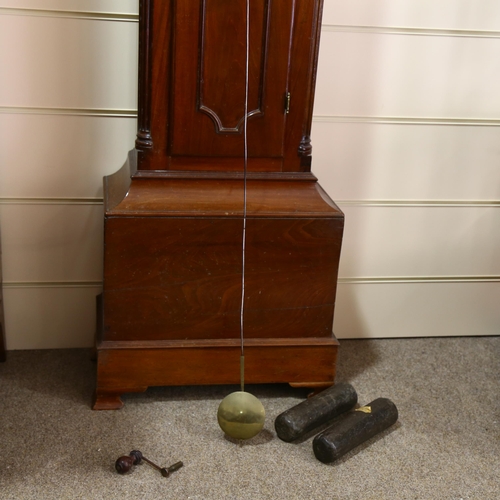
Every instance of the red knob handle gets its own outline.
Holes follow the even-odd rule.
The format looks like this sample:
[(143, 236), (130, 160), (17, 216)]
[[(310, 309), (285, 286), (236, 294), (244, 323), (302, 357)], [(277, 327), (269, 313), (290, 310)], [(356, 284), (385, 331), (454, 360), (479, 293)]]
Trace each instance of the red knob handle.
[(137, 465), (141, 462), (143, 457), (141, 451), (135, 450), (130, 452), (129, 456), (123, 456), (118, 458), (115, 463), (115, 468), (118, 473), (124, 474), (130, 471), (133, 465)]

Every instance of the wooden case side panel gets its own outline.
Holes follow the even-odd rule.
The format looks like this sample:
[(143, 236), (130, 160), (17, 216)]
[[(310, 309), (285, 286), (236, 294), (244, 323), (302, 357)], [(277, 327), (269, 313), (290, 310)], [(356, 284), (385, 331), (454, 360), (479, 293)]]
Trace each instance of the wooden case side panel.
[[(239, 337), (242, 258), (242, 220), (237, 218), (112, 217), (105, 222), (104, 340), (214, 339)], [(318, 337), (331, 335), (343, 223), (342, 219), (287, 219), (248, 219), (247, 224), (246, 292), (244, 325), (246, 337)]]
[(238, 336), (238, 297), (241, 285), (241, 221), (237, 219), (220, 220), (216, 219), (149, 218), (109, 218), (105, 221), (104, 324), (104, 339), (109, 340), (125, 339), (130, 340), (144, 339), (218, 337), (228, 335)]
[(343, 221), (339, 219), (248, 219), (247, 224), (246, 287), (244, 324), (246, 337), (328, 337), (331, 333), (335, 303), (337, 279), (343, 228)]

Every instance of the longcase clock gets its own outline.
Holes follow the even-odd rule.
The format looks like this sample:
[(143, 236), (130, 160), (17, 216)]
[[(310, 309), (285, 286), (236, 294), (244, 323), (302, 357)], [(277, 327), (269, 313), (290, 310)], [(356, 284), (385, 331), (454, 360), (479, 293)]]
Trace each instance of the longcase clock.
[[(284, 383), (321, 389), (334, 383), (338, 343), (332, 331), (338, 269), (344, 221), (342, 212), (321, 188), (311, 170), (312, 149), (310, 136), (322, 6), (322, 0), (249, 0), (248, 69), (247, 64), (246, 0), (144, 0), (140, 1), (139, 52), (139, 108), (137, 141), (125, 166), (115, 174), (105, 178), (104, 288), (98, 300), (97, 379), (94, 409), (114, 409), (122, 407), (121, 394), (146, 390), (148, 386), (239, 383), (242, 248), (242, 221), (244, 210), (244, 126), (247, 122), (246, 210), (247, 224), (244, 308), (245, 379), (247, 383)], [(248, 80), (248, 107), (244, 107)]]

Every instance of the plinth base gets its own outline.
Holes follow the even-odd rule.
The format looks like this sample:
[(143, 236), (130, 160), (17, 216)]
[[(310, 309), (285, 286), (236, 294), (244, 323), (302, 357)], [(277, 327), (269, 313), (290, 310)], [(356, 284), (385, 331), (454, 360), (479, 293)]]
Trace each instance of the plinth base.
[[(98, 359), (98, 383), (95, 394), (93, 409), (98, 410), (120, 409), (123, 405), (120, 397), (123, 393), (142, 392), (150, 386), (167, 386), (239, 384), (239, 372), (240, 350), (239, 339), (231, 340), (168, 341), (146, 342), (103, 342), (97, 347)], [(245, 344), (245, 383), (250, 384), (273, 383), (289, 383), (295, 387), (324, 388), (333, 384), (335, 375), (338, 342), (332, 334), (332, 338), (276, 339), (248, 339)]]
[[(109, 410), (120, 409), (123, 405), (121, 394), (143, 392), (149, 387), (158, 386), (210, 385), (239, 384), (241, 346), (240, 339), (133, 341), (102, 341), (102, 296), (97, 296), (97, 382), (92, 409), (97, 410)], [(311, 338), (295, 338), (245, 339), (245, 380), (246, 384), (288, 383), (293, 387), (303, 387), (320, 390), (333, 385), (336, 372), (336, 363), (339, 344), (333, 333), (331, 337)]]

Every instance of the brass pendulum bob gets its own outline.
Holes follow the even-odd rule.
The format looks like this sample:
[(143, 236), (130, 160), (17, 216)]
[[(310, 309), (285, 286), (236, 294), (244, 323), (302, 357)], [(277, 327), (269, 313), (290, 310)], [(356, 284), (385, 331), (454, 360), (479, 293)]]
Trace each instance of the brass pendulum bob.
[(241, 380), (241, 391), (234, 392), (225, 397), (219, 406), (217, 416), (219, 425), (224, 432), (232, 438), (246, 440), (255, 436), (263, 429), (265, 418), (265, 410), (260, 400), (253, 395), (244, 391), (244, 355), (240, 357)]

